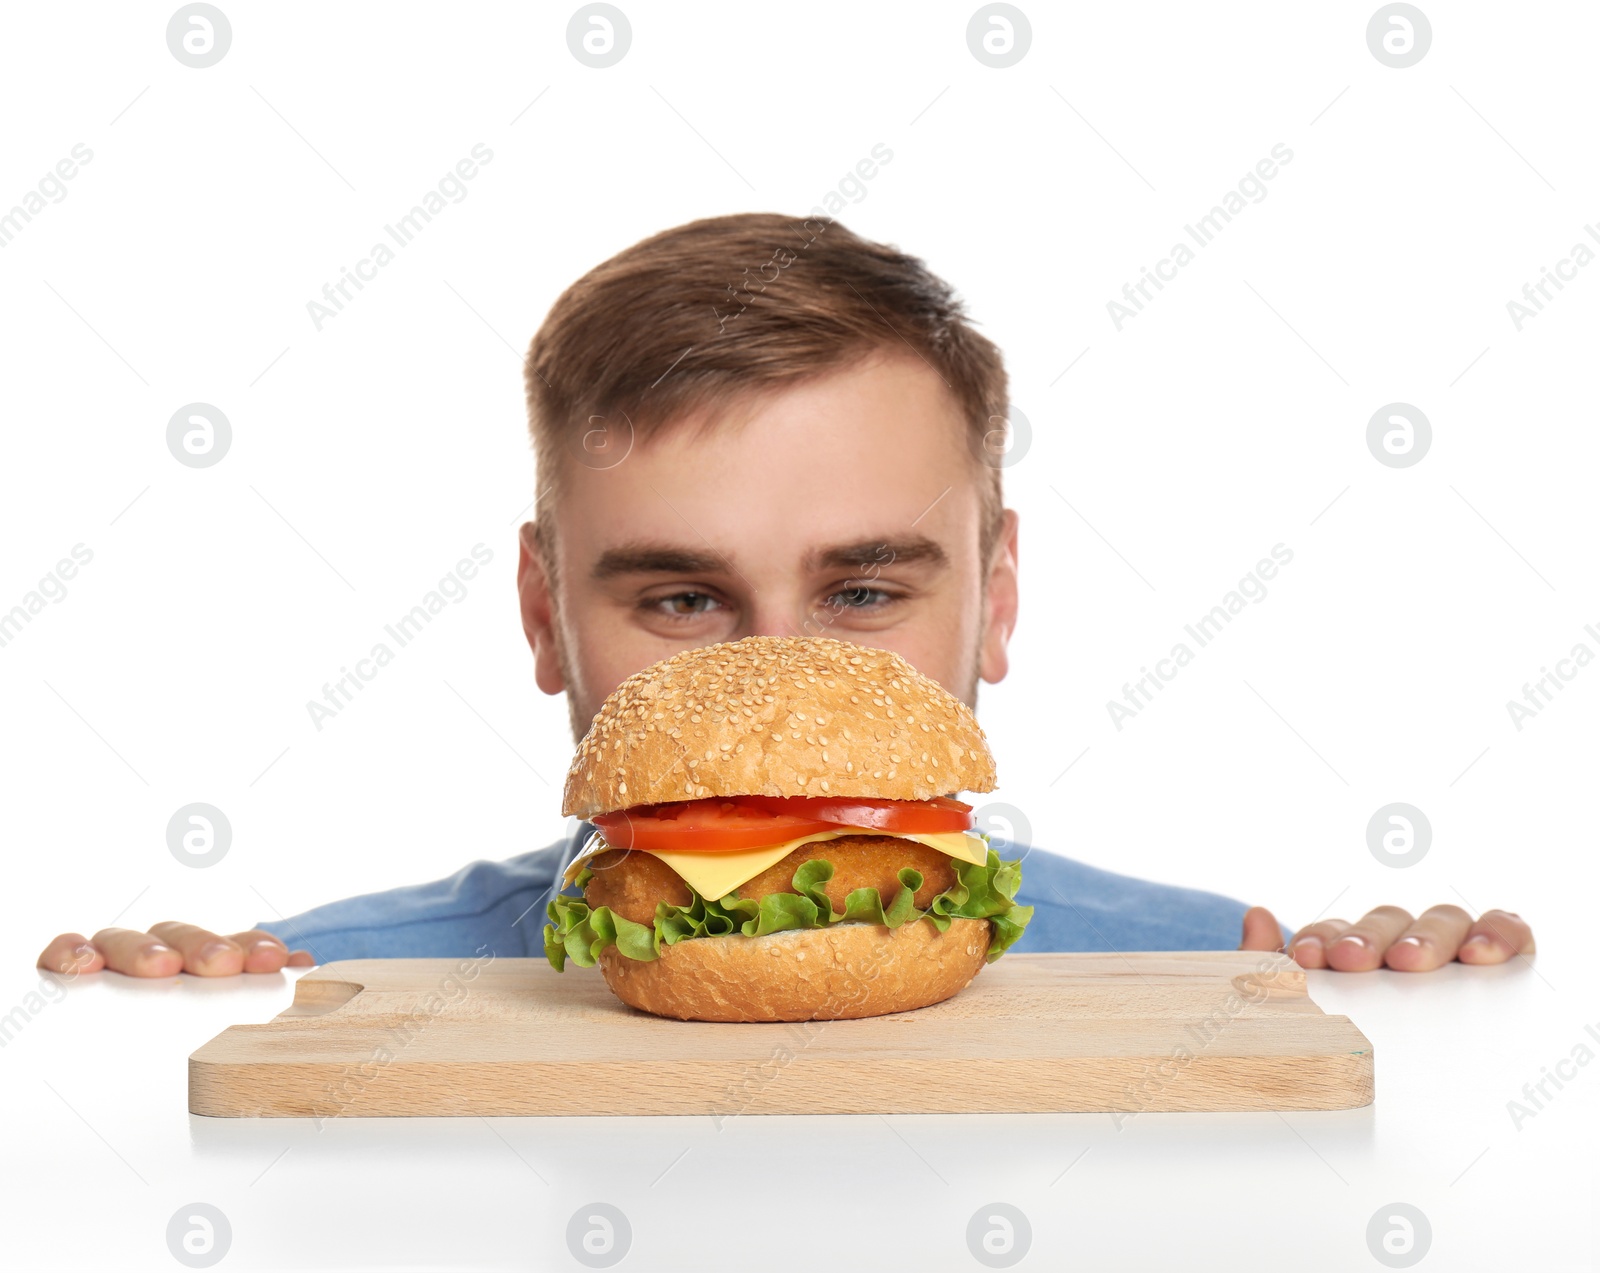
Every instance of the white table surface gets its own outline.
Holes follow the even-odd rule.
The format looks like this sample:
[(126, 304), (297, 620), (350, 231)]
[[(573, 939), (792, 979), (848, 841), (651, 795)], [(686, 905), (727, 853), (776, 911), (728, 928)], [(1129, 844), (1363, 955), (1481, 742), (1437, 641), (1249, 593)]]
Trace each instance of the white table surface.
[[(1551, 1272), (1595, 1268), (1596, 1139), (1600, 1065), (1600, 995), (1589, 969), (1545, 954), (1498, 970), (1452, 967), (1432, 976), (1311, 974), (1311, 994), (1326, 1011), (1350, 1015), (1375, 1045), (1378, 1099), (1366, 1109), (1322, 1113), (1140, 1114), (1118, 1128), (1109, 1115), (829, 1117), (583, 1119), (217, 1120), (186, 1113), (186, 1055), (231, 1023), (265, 1021), (289, 1004), (295, 975), (140, 983), (108, 975), (84, 977), (14, 1027), (0, 1055), (5, 1213), (1, 1268), (177, 1270), (165, 1238), (170, 1217), (195, 1201), (221, 1208), (232, 1232), (220, 1269), (582, 1268), (567, 1248), (568, 1219), (591, 1202), (620, 1207), (633, 1231), (624, 1269), (980, 1268), (966, 1240), (968, 1220), (988, 1203), (1008, 1203), (1026, 1214), (1033, 1234), (1023, 1269), (1379, 1269), (1365, 1238), (1374, 1211), (1399, 1201), (1422, 1209), (1433, 1235), (1421, 1269)], [(1582, 1042), (1597, 1056), (1532, 1117), (1515, 1126), (1506, 1105)], [(951, 1074), (951, 1083), (983, 1083), (977, 1071)]]

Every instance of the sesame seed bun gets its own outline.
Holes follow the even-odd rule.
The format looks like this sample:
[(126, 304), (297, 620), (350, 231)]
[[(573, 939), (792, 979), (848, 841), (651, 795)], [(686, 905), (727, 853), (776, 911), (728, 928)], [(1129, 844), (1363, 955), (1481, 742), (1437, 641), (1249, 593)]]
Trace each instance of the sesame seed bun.
[(655, 1015), (687, 1020), (729, 1022), (776, 1022), (857, 1018), (907, 1011), (944, 1001), (963, 989), (983, 966), (991, 934), (988, 920), (954, 919), (944, 934), (922, 919), (891, 930), (871, 924), (843, 923), (820, 929), (793, 930), (759, 937), (732, 936), (687, 940), (662, 948), (659, 959), (647, 962), (628, 959), (613, 946), (601, 953), (599, 963), (609, 987), (624, 1003)]
[(959, 791), (988, 792), (995, 787), (994, 765), (987, 742), (970, 709), (895, 653), (830, 639), (756, 636), (684, 651), (629, 677), (606, 700), (581, 743), (567, 778), (562, 813), (584, 819), (638, 805), (719, 796), (857, 796), (917, 801)]

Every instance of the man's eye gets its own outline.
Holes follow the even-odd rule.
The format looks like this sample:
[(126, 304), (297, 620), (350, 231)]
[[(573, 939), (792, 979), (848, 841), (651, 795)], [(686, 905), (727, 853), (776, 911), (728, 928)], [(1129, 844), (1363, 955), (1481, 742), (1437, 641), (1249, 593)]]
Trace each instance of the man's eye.
[(886, 590), (861, 586), (840, 589), (828, 597), (826, 603), (829, 607), (837, 610), (848, 609), (868, 609), (886, 604), (894, 599)]
[(650, 603), (652, 608), (669, 615), (686, 617), (704, 614), (718, 604), (715, 598), (709, 594), (690, 591), (659, 598)]

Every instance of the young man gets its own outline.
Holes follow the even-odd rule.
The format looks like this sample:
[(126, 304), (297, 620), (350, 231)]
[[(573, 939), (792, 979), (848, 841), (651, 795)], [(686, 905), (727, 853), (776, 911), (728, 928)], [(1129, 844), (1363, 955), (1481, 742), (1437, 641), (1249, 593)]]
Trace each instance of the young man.
[[(951, 289), (916, 259), (858, 238), (836, 222), (751, 214), (700, 221), (651, 237), (594, 269), (560, 297), (532, 343), (525, 371), (541, 488), (534, 521), (522, 527), (518, 583), (523, 621), (541, 690), (567, 694), (573, 735), (580, 738), (604, 698), (629, 674), (684, 648), (760, 633), (824, 635), (893, 650), (972, 706), (979, 680), (1002, 680), (1018, 607), (1018, 518), (1003, 507), (996, 447), (1007, 413), (1007, 379), (998, 350), (969, 326)], [(363, 956), (460, 956), (487, 945), (501, 955), (540, 955), (544, 905), (590, 828), (581, 825), (561, 843), (502, 862), (476, 861), (445, 880), (340, 901), (229, 938), (181, 923), (56, 937), (39, 958), (42, 968), (108, 969), (138, 976), (224, 975)], [(1289, 935), (1269, 912), (1205, 892), (1135, 880), (1043, 852), (1028, 855), (1020, 900), (1037, 908), (1019, 950), (1279, 949)], [(1532, 950), (1531, 933), (1517, 916), (1492, 910), (1476, 921), (1455, 906), (1437, 906), (1416, 920), (1396, 907), (1379, 907), (1357, 923), (1322, 920), (1289, 939), (1293, 956), (1307, 967), (1428, 971), (1452, 960), (1494, 964)]]

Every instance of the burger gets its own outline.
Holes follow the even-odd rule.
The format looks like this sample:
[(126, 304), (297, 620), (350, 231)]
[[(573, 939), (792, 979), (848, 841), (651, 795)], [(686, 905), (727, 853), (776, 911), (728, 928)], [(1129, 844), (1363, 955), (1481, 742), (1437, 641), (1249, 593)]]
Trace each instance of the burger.
[(1003, 861), (974, 826), (973, 809), (950, 793), (993, 790), (994, 764), (983, 733), (968, 707), (893, 653), (830, 639), (755, 637), (683, 651), (630, 677), (608, 697), (578, 748), (565, 784), (563, 811), (597, 828), (565, 871), (562, 888), (548, 905), (544, 947), (553, 967), (597, 965), (618, 999), (647, 1013), (687, 1020), (738, 1022), (858, 1018), (921, 1008), (956, 994), (1022, 935), (1032, 908), (1015, 904), (1021, 864)]

